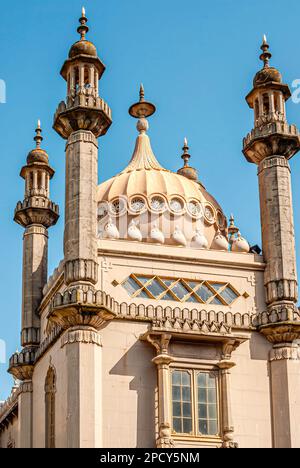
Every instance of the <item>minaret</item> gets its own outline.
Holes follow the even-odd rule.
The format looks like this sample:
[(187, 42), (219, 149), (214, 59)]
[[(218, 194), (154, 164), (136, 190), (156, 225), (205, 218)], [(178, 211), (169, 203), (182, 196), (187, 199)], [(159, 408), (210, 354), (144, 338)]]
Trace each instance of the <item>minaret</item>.
[(97, 213), (96, 190), (98, 182), (98, 143), (97, 138), (104, 135), (112, 123), (110, 107), (99, 97), (99, 81), (106, 68), (97, 55), (96, 47), (85, 38), (88, 31), (86, 14), (83, 8), (78, 31), (81, 39), (72, 46), (68, 58), (62, 67), (61, 74), (67, 83), (67, 95), (66, 102), (61, 102), (56, 112), (54, 120), (54, 128), (60, 136), (67, 140), (66, 149), (66, 185), (64, 249), (65, 259), (65, 283), (69, 286), (75, 286), (79, 284), (87, 288), (93, 288), (97, 281), (98, 276), (97, 249)]
[(253, 89), (246, 98), (250, 108), (254, 109), (254, 128), (244, 140), (243, 152), (248, 161), (257, 164), (259, 183), (263, 253), (266, 264), (264, 281), (266, 294), (267, 311), (258, 315), (258, 330), (274, 345), (270, 357), (271, 396), (273, 417), (273, 435), (275, 447), (288, 447), (299, 446), (300, 440), (296, 440), (296, 428), (298, 424), (294, 419), (294, 414), (291, 404), (300, 404), (300, 384), (296, 376), (299, 371), (293, 368), (296, 362), (292, 360), (297, 347), (294, 341), (300, 338), (300, 319), (296, 304), (298, 297), (293, 212), (289, 159), (293, 157), (300, 149), (300, 137), (297, 127), (287, 123), (285, 103), (291, 95), (289, 87), (282, 83), (282, 77), (278, 70), (270, 66), (271, 53), (265, 36), (264, 36), (260, 58), (264, 62), (263, 69), (256, 74)]
[(38, 122), (35, 138), (36, 148), (30, 152), (27, 158), (27, 164), (22, 168), (20, 176), (25, 180), (25, 193), (23, 202), (18, 202), (15, 212), (14, 220), (19, 224), (25, 228), (23, 244), (23, 290), (22, 313), (22, 329), (21, 342), (22, 346), (26, 348), (38, 345), (40, 340), (40, 319), (38, 313), (38, 307), (43, 296), (42, 292), (47, 280), (48, 242), (48, 228), (57, 223), (59, 215), (59, 209), (50, 199), (50, 179), (54, 176), (54, 171), (49, 164), (49, 159), (46, 151), (41, 148), (41, 143), (43, 139), (40, 122)]

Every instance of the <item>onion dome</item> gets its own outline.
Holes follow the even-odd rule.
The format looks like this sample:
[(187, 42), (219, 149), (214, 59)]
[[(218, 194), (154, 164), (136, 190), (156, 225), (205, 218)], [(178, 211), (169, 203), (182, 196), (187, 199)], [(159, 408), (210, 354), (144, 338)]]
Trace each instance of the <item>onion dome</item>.
[(225, 236), (223, 236), (219, 229), (214, 238), (211, 248), (215, 250), (226, 251), (228, 251), (229, 247), (229, 244)]
[(189, 153), (189, 148), (188, 143), (186, 137), (184, 140), (183, 152), (184, 151), (183, 155), (181, 156), (184, 162), (184, 166), (177, 171), (177, 173), (187, 178), (196, 182), (198, 181), (198, 177), (197, 170), (189, 165), (190, 154)]
[(87, 23), (88, 20), (86, 16), (85, 10), (83, 7), (82, 11), (82, 15), (80, 19), (80, 25), (77, 30), (81, 37), (81, 39), (72, 46), (69, 52), (69, 58), (73, 58), (82, 55), (86, 55), (94, 57), (97, 57), (97, 50), (95, 46), (92, 42), (86, 40), (85, 36), (89, 30)]
[(262, 70), (261, 70), (256, 74), (253, 82), (254, 88), (269, 83), (277, 83), (282, 84), (282, 76), (280, 72), (275, 68), (269, 66), (269, 61), (272, 55), (269, 51), (269, 44), (267, 43), (267, 39), (265, 34), (263, 38), (263, 43), (261, 47), (262, 51), (263, 51), (259, 58), (264, 62), (264, 66)]
[[(102, 232), (108, 217), (112, 217), (118, 227), (121, 239), (128, 239), (128, 231), (130, 224), (133, 219), (139, 222), (139, 228), (143, 235), (142, 242), (159, 243), (171, 246), (178, 245), (191, 246), (193, 238), (197, 229), (202, 231), (210, 247), (218, 228), (225, 236), (227, 227), (227, 221), (222, 209), (215, 199), (197, 181), (166, 169), (158, 161), (152, 150), (150, 139), (147, 133), (149, 126), (147, 118), (155, 112), (155, 106), (149, 102), (145, 101), (144, 89), (141, 85), (140, 94), (140, 101), (129, 108), (130, 115), (138, 119), (137, 126), (138, 134), (132, 157), (125, 169), (117, 175), (99, 185), (97, 191), (99, 232)], [(181, 242), (176, 242), (175, 236), (179, 240), (179, 229), (182, 235)]]
[(238, 232), (237, 236), (233, 241), (231, 250), (234, 252), (249, 253), (250, 249), (249, 243), (248, 243), (246, 239), (245, 239), (241, 236), (240, 232)]
[(35, 131), (36, 135), (34, 139), (36, 143), (36, 148), (34, 149), (28, 154), (27, 159), (27, 164), (30, 165), (36, 163), (48, 164), (49, 162), (49, 158), (47, 152), (41, 148), (41, 142), (43, 141), (42, 132), (40, 121), (38, 121), (38, 123), (37, 127)]

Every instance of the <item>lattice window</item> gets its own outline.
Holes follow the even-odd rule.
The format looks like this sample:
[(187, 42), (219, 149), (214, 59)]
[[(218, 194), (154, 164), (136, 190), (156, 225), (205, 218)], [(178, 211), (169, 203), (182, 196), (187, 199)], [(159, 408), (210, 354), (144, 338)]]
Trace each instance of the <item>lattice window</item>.
[(180, 279), (155, 276), (150, 276), (133, 274), (121, 284), (132, 298), (139, 298), (165, 300), (184, 302), (189, 302), (206, 304), (225, 305), (231, 305), (240, 295), (236, 289), (230, 284), (210, 281), (198, 280), (198, 281), (179, 278)]
[(203, 437), (220, 437), (219, 420), (218, 373), (214, 372), (194, 370), (185, 370), (173, 369), (171, 381), (172, 385), (171, 391), (172, 393), (172, 429), (174, 434), (182, 434)]

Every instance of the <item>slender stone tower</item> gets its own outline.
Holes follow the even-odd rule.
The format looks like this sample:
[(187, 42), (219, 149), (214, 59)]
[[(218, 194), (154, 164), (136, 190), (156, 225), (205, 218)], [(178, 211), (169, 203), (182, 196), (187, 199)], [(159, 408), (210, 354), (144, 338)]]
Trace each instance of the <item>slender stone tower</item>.
[(87, 21), (84, 8), (78, 29), (81, 39), (71, 47), (69, 55), (60, 73), (67, 82), (67, 97), (66, 102), (61, 102), (56, 112), (54, 120), (54, 128), (60, 136), (67, 140), (66, 151), (66, 186), (64, 250), (65, 256), (65, 281), (67, 285), (74, 286), (79, 284), (88, 287), (93, 287), (97, 281), (97, 216), (96, 189), (98, 181), (98, 145), (97, 138), (105, 134), (112, 123), (110, 107), (99, 97), (99, 81), (106, 68), (97, 55), (96, 47), (84, 37), (88, 31)]
[(300, 334), (299, 312), (296, 306), (298, 298), (293, 213), (289, 159), (293, 157), (300, 149), (300, 136), (296, 126), (287, 124), (285, 103), (291, 95), (289, 87), (282, 83), (282, 77), (277, 69), (268, 65), (271, 55), (267, 41), (264, 35), (261, 58), (264, 64), (263, 69), (256, 74), (253, 89), (246, 98), (250, 108), (254, 109), (254, 128), (244, 140), (243, 152), (247, 160), (258, 165), (263, 254), (266, 262), (265, 279), (264, 277), (266, 295), (267, 311), (258, 315), (258, 329), (274, 345), (270, 357), (271, 396), (273, 417), (273, 438), (275, 447), (294, 447), (300, 444), (300, 432), (293, 415), (292, 405), (300, 404), (300, 371), (298, 353), (298, 341)]
[(88, 30), (86, 14), (83, 8), (78, 31), (81, 37), (71, 48), (68, 58), (64, 64), (61, 73), (67, 84), (67, 102), (61, 102), (56, 112), (54, 120), (54, 129), (67, 141), (66, 148), (65, 230), (64, 235), (64, 281), (66, 288), (62, 296), (59, 292), (53, 302), (49, 319), (63, 328), (62, 345), (66, 354), (66, 369), (67, 387), (66, 392), (68, 419), (67, 424), (67, 448), (102, 447), (102, 354), (102, 344), (100, 331), (106, 320), (110, 320), (115, 316), (103, 305), (101, 292), (95, 290), (98, 276), (97, 227), (97, 204), (96, 193), (98, 181), (98, 138), (106, 133), (112, 122), (110, 108), (99, 96), (99, 81), (106, 67), (99, 60), (95, 45), (85, 39)]
[(19, 397), (19, 406), (21, 426), (20, 431), (21, 437), (20, 446), (29, 449), (32, 445), (32, 384), (33, 366), (35, 358), (35, 352), (40, 342), (40, 319), (38, 311), (43, 295), (43, 288), (47, 281), (48, 245), (48, 228), (55, 224), (59, 217), (59, 207), (50, 200), (50, 180), (54, 174), (54, 170), (50, 167), (48, 155), (41, 147), (42, 139), (40, 122), (38, 122), (35, 139), (37, 147), (30, 152), (27, 158), (27, 164), (22, 168), (20, 176), (25, 180), (25, 194), (23, 202), (18, 202), (15, 212), (14, 220), (25, 229), (23, 244), (22, 327), (21, 337), (22, 351), (13, 355), (10, 360), (9, 372), (16, 378), (22, 381)]

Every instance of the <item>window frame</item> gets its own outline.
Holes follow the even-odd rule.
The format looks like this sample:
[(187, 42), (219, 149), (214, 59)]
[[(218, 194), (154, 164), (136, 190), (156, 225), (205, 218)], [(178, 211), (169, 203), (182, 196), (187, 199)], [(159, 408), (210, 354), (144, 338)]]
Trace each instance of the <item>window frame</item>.
[[(173, 438), (182, 440), (183, 439), (218, 442), (222, 442), (222, 414), (221, 407), (222, 409), (221, 388), (220, 373), (219, 369), (214, 366), (192, 367), (187, 367), (174, 364), (170, 369), (170, 386), (169, 390), (170, 400), (171, 429)], [(197, 377), (199, 373), (204, 373), (208, 374), (212, 373), (215, 375), (216, 387), (216, 393), (217, 421), (218, 433), (214, 435), (207, 435), (199, 433), (199, 427), (198, 422), (199, 418), (198, 411), (198, 394)], [(190, 375), (191, 383), (191, 398), (192, 420), (192, 429), (191, 433), (179, 433), (174, 430), (173, 421), (173, 413), (172, 376), (175, 371), (182, 372), (186, 372)]]
[[(174, 277), (161, 275), (136, 273), (132, 273), (120, 283), (130, 297), (133, 299), (160, 300), (194, 304), (211, 305), (230, 307), (239, 299), (243, 296), (230, 282), (226, 281), (202, 279), (189, 279), (185, 277)], [(165, 290), (161, 292), (161, 294), (155, 296), (148, 288), (152, 283), (153, 281), (157, 281)], [(182, 284), (187, 291), (187, 294), (181, 298), (173, 290), (177, 284)], [(230, 303), (226, 301), (222, 295), (228, 288), (236, 296)], [(129, 292), (125, 285), (130, 280), (135, 282), (140, 288), (133, 292)], [(203, 286), (207, 288), (211, 292), (211, 296), (206, 300), (201, 298), (200, 291)], [(172, 281), (172, 288), (168, 287), (167, 288), (163, 281)], [(197, 287), (193, 288), (188, 283), (198, 283)], [(169, 294), (173, 299), (164, 299), (164, 296)], [(197, 298), (196, 302), (190, 301), (188, 300), (192, 297)], [(219, 289), (214, 288), (214, 285), (220, 285)], [(147, 281), (143, 282), (139, 278), (143, 278)], [(219, 300), (218, 305), (213, 301)], [(144, 297), (139, 295), (144, 292)]]

